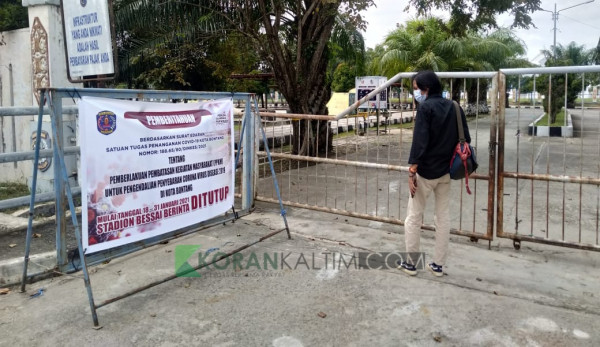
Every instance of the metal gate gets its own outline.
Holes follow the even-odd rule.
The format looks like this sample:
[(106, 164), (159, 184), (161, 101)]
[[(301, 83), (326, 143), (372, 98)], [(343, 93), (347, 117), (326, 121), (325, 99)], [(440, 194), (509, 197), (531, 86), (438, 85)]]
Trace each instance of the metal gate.
[[(390, 79), (388, 83), (397, 82), (399, 104), (385, 112), (378, 110), (368, 110), (366, 115), (357, 114), (338, 119), (328, 116), (302, 115), (260, 112), (278, 175), (279, 189), (286, 205), (305, 208), (375, 221), (403, 225), (409, 193), (407, 186), (408, 172), (407, 161), (412, 139), (411, 123), (415, 114), (410, 97), (404, 90), (410, 86), (412, 73), (401, 73)], [(496, 72), (463, 72), (459, 73), (437, 73), (448, 87), (447, 93), (459, 96), (462, 104), (466, 106), (468, 93), (476, 93), (476, 104), (481, 106), (470, 109), (469, 123), (473, 145), (478, 149), (480, 166), (476, 174), (470, 177), (471, 196), (466, 193), (463, 182), (452, 184), (451, 223), (451, 233), (472, 238), (493, 240), (496, 159), (495, 150), (496, 136), (497, 98), (490, 98), (491, 106), (478, 96), (490, 88), (490, 95), (497, 95), (497, 85)], [(314, 149), (320, 155), (314, 156), (292, 154), (294, 135), (303, 130), (314, 136), (325, 135), (326, 148)], [(277, 203), (276, 193), (266, 165), (259, 166), (257, 193), (257, 200)], [(433, 209), (426, 209), (422, 229), (434, 230)], [(264, 158), (267, 152), (259, 151), (258, 155)], [(310, 120), (321, 120), (310, 125)], [(300, 148), (303, 144), (297, 143), (295, 148)], [(370, 94), (363, 99), (371, 98)]]
[[(451, 196), (456, 197), (451, 206), (451, 233), (477, 239), (493, 240), (494, 232), (497, 237), (513, 239), (514, 247), (519, 249), (521, 241), (526, 241), (599, 251), (600, 187), (600, 108), (594, 110), (586, 98), (586, 80), (599, 84), (600, 66), (573, 66), (526, 69), (505, 69), (498, 72), (442, 72), (438, 74), (447, 87), (447, 91), (459, 99), (465, 108), (469, 92), (488, 90), (487, 103), (478, 97), (475, 104), (483, 106), (467, 111), (472, 114), (468, 119), (470, 131), (477, 151), (480, 167), (470, 179), (473, 195), (466, 195), (463, 182), (452, 184)], [(407, 160), (413, 130), (402, 128), (402, 124), (410, 123), (415, 113), (410, 107), (411, 100), (405, 94), (399, 96), (400, 106), (385, 113), (374, 110), (365, 117), (358, 115), (347, 115), (339, 119), (328, 116), (295, 115), (263, 112), (261, 116), (278, 173), (282, 198), (287, 205), (377, 221), (403, 225), (408, 198), (407, 177)], [(330, 147), (316, 157), (291, 154), (294, 128), (309, 126), (302, 120), (322, 120), (309, 132), (322, 133), (320, 127), (329, 127), (333, 136)], [(553, 89), (560, 88), (565, 97), (564, 107), (572, 117), (559, 129), (576, 137), (554, 137), (556, 130), (545, 132), (543, 128), (531, 125), (543, 112), (543, 103), (549, 104)], [(277, 202), (267, 166), (259, 166), (258, 180), (257, 201)], [(567, 104), (567, 95), (573, 87), (569, 80), (579, 83), (582, 95), (576, 109)], [(400, 73), (389, 80), (401, 86), (408, 86), (413, 73)], [(425, 211), (423, 229), (434, 230), (432, 209)], [(526, 78), (531, 85), (527, 92), (523, 85)], [(557, 85), (557, 75), (564, 76)], [(371, 97), (370, 93), (356, 105)]]
[[(600, 66), (572, 66), (522, 69), (504, 69), (498, 76), (499, 90), (511, 91), (510, 101), (502, 93), (499, 99), (497, 219), (496, 236), (513, 240), (514, 247), (518, 249), (522, 240), (574, 248), (600, 251), (599, 237), (600, 195), (600, 109), (592, 86), (599, 84)], [(557, 127), (544, 122), (533, 124), (544, 112), (543, 105), (547, 108), (562, 107), (567, 111), (563, 122)], [(552, 98), (565, 99), (559, 106), (553, 105)], [(572, 105), (573, 94), (579, 94), (578, 100)]]

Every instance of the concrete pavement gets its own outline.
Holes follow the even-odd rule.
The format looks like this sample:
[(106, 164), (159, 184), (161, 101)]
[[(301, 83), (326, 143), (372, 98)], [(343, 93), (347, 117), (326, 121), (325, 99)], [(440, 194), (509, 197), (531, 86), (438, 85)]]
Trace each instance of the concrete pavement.
[[(372, 270), (341, 266), (324, 268), (325, 257), (348, 257), (359, 252), (403, 251), (402, 227), (306, 210), (289, 208), (288, 219), (293, 238), (289, 240), (281, 233), (241, 252), (245, 269), (234, 271), (231, 265), (199, 270), (200, 278), (177, 278), (97, 310), (102, 330), (94, 330), (83, 282), (80, 278), (65, 276), (41, 281), (28, 286), (28, 293), (18, 293), (16, 288), (0, 297), (0, 346), (93, 345), (194, 345), (207, 344), (219, 346), (360, 346), (364, 345), (407, 346), (453, 345), (462, 346), (543, 346), (554, 345), (587, 346), (600, 344), (600, 334), (597, 329), (600, 313), (600, 278), (597, 274), (600, 258), (598, 253), (525, 243), (517, 252), (509, 240), (494, 240), (490, 251), (486, 243), (472, 243), (461, 237), (452, 237), (449, 262), (445, 268), (447, 275), (438, 279), (425, 270), (410, 278), (396, 269)], [(218, 226), (91, 268), (91, 281), (97, 303), (174, 273), (174, 257), (177, 245), (200, 245), (202, 250), (230, 251), (284, 226), (277, 205), (259, 204), (255, 212), (233, 223)], [(284, 266), (264, 270), (263, 255), (267, 253), (286, 255), (291, 268)], [(434, 232), (423, 232), (422, 249), (431, 258)], [(259, 266), (247, 266), (253, 254), (260, 256)], [(41, 288), (45, 289), (43, 296), (29, 297)], [(308, 263), (296, 266), (302, 255)]]
[[(597, 329), (600, 313), (599, 253), (526, 243), (516, 252), (510, 240), (498, 239), (492, 242), (490, 251), (487, 242), (473, 243), (462, 237), (452, 237), (449, 261), (445, 269), (448, 275), (438, 279), (425, 270), (411, 278), (394, 269), (358, 269), (338, 263), (358, 253), (396, 252), (404, 249), (402, 227), (288, 207), (288, 219), (293, 236), (291, 241), (282, 233), (243, 251), (238, 263), (245, 266), (234, 272), (232, 262), (222, 261), (221, 268), (200, 269), (201, 278), (179, 278), (98, 309), (101, 330), (93, 330), (85, 288), (82, 279), (66, 276), (41, 281), (28, 286), (28, 293), (18, 293), (15, 286), (9, 294), (0, 295), (0, 346), (31, 345), (193, 345), (206, 344), (222, 346), (360, 346), (364, 345), (423, 346), (433, 345), (540, 346), (554, 345), (585, 346), (600, 344), (600, 334)], [(276, 205), (259, 204), (256, 211), (233, 224), (215, 227), (91, 268), (91, 281), (97, 303), (174, 274), (176, 245), (200, 245), (201, 253), (233, 250), (284, 226)], [(433, 232), (423, 232), (422, 247), (429, 259), (433, 248)], [(264, 254), (278, 255), (277, 268), (265, 262)], [(336, 267), (323, 265), (335, 256), (338, 260)], [(43, 296), (29, 298), (41, 288), (45, 289)], [(257, 264), (250, 263), (253, 254), (257, 256)], [(478, 143), (486, 143), (486, 137), (480, 137)], [(189, 264), (199, 263), (194, 256)], [(282, 263), (284, 255), (289, 266)]]

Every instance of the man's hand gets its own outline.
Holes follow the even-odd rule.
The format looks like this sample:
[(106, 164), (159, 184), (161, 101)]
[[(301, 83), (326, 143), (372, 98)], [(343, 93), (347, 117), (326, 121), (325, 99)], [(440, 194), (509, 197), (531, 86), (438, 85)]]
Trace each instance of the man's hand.
[(415, 173), (416, 174), (409, 173), (409, 177), (408, 179), (409, 183), (409, 187), (411, 195), (411, 196), (413, 199), (417, 189), (417, 174)]

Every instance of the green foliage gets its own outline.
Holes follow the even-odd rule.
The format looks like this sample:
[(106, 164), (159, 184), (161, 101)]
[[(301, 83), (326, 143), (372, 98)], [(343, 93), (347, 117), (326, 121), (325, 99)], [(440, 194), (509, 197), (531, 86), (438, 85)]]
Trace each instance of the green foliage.
[(28, 27), (28, 13), (27, 8), (22, 6), (21, 0), (3, 0), (0, 5), (0, 32), (13, 30)]
[(180, 44), (158, 43), (153, 49), (146, 52), (129, 60), (130, 68), (140, 72), (132, 78), (132, 84), (137, 88), (144, 88), (178, 90), (194, 90), (213, 91), (225, 89), (225, 84), (224, 65), (228, 64), (219, 54), (220, 43), (210, 42), (205, 42), (201, 44), (184, 43)]
[[(434, 17), (419, 19), (409, 21), (392, 32), (387, 36), (383, 44), (368, 52), (369, 61), (368, 66), (370, 72), (374, 74), (382, 74), (389, 77), (403, 71), (417, 71), (426, 69), (436, 71), (495, 71), (501, 68), (512, 67), (522, 67), (531, 65), (522, 56), (525, 52), (524, 43), (509, 30), (502, 28), (487, 34), (482, 34), (471, 30), (461, 37), (454, 36), (449, 23)], [(446, 82), (452, 82), (453, 99), (457, 99), (460, 91), (466, 88), (468, 92), (469, 103), (475, 103), (478, 98), (481, 103), (485, 102), (489, 81), (482, 79), (478, 80), (474, 79), (467, 81), (464, 87), (465, 79), (454, 79)], [(404, 87), (410, 88), (408, 81), (404, 81)]]
[(380, 69), (385, 75), (390, 76), (401, 71), (415, 71), (427, 69), (438, 71), (492, 71), (501, 68), (527, 66), (527, 62), (522, 56), (525, 52), (524, 43), (519, 39), (508, 29), (500, 29), (486, 35), (470, 32), (464, 37), (457, 37), (453, 36), (448, 23), (438, 18), (430, 17), (430, 18), (412, 20), (390, 33), (385, 39), (384, 47), (380, 47), (378, 52), (372, 54), (373, 60), (380, 65)]
[(429, 15), (432, 9), (440, 9), (450, 14), (450, 19), (448, 23), (448, 28), (453, 36), (463, 36), (470, 31), (477, 31), (483, 28), (497, 28), (496, 15), (501, 13), (510, 12), (514, 18), (512, 27), (527, 28), (533, 25), (531, 18), (528, 14), (540, 9), (541, 0), (506, 0), (484, 1), (458, 0), (410, 0), (407, 8), (411, 6), (415, 8), (420, 16)]
[(562, 110), (561, 111), (557, 113), (554, 120), (549, 124), (548, 113), (545, 113), (543, 117), (538, 120), (535, 125), (540, 126), (563, 126), (565, 123), (565, 112), (566, 111)]
[(348, 17), (341, 14), (336, 19), (336, 20), (328, 46), (330, 51), (328, 69), (328, 81), (331, 81), (331, 89), (335, 92), (345, 92), (354, 87), (356, 76), (361, 76), (365, 74), (365, 63), (366, 59), (364, 39), (361, 33)]
[(0, 200), (10, 199), (13, 198), (25, 196), (29, 195), (30, 193), (28, 186), (25, 184), (13, 182), (0, 182)]
[[(565, 92), (566, 94), (566, 106), (569, 108), (574, 107), (577, 95), (582, 89), (582, 74), (558, 74), (550, 76), (546, 75), (541, 75), (539, 79), (539, 89), (542, 94), (546, 95), (546, 100), (543, 105), (545, 112), (550, 114), (551, 123), (554, 123), (558, 113), (565, 105)], [(543, 51), (546, 58), (546, 66), (560, 66), (587, 65), (593, 62), (593, 51), (586, 50), (584, 46), (572, 42), (565, 46), (559, 44), (551, 51), (547, 50)], [(547, 101), (549, 96), (550, 102)]]
[(389, 77), (401, 71), (415, 71), (427, 69), (437, 71), (450, 71), (455, 58), (463, 54), (462, 48), (455, 39), (450, 36), (444, 21), (432, 17), (427, 19), (419, 19), (410, 21), (390, 33), (384, 41), (385, 50), (380, 58), (381, 72)]
[[(517, 79), (515, 83), (516, 88), (521, 91), (519, 92), (522, 93), (532, 93), (534, 90), (534, 80), (532, 76), (521, 76), (520, 80), (517, 76)], [(537, 91), (537, 87), (536, 85), (536, 89)]]
[(339, 64), (334, 73), (331, 87), (333, 92), (347, 92), (351, 89), (355, 87), (355, 79), (358, 75), (355, 68), (345, 63)]
[[(545, 98), (542, 103), (543, 108), (545, 113), (550, 115), (550, 122), (554, 123), (557, 115), (561, 110), (565, 104), (565, 76), (564, 74), (550, 75), (544, 74), (546, 75), (540, 75), (537, 79), (537, 86), (540, 93), (545, 96)], [(556, 65), (547, 65), (548, 66), (558, 66)], [(569, 88), (569, 83), (566, 87)]]
[(341, 14), (336, 17), (329, 44), (330, 51), (332, 54), (330, 59), (336, 65), (342, 62), (355, 66), (358, 74), (363, 74), (365, 67), (365, 47), (364, 38), (355, 23), (348, 16)]

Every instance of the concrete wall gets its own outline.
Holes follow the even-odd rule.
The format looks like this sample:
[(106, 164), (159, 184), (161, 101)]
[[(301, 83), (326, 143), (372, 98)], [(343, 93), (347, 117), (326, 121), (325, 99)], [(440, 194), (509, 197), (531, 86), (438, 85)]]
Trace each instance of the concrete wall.
[[(39, 0), (28, 0), (29, 21), (30, 29), (33, 25), (35, 18), (38, 18), (48, 34), (48, 50), (50, 78), (50, 86), (55, 88), (66, 87), (82, 87), (82, 84), (73, 84), (68, 81), (66, 67), (65, 46), (62, 19), (60, 8), (56, 0), (56, 5), (52, 4), (45, 4), (49, 1)], [(64, 100), (62, 104), (69, 105), (73, 105), (72, 100)]]
[[(4, 44), (0, 48), (0, 71), (1, 91), (0, 106), (34, 106), (34, 100), (32, 90), (32, 76), (30, 36), (29, 28), (0, 33)], [(14, 143), (16, 143), (16, 151), (30, 150), (30, 124), (35, 117), (31, 116), (24, 117), (0, 117), (0, 148), (2, 153), (15, 152)], [(0, 164), (0, 181), (17, 181), (25, 183), (27, 177), (32, 175), (32, 167), (30, 162), (20, 162), (15, 169), (13, 163)], [(13, 136), (13, 119), (15, 123), (15, 136)], [(12, 87), (10, 72), (9, 68), (12, 68)]]
[[(37, 87), (74, 87), (81, 88), (82, 84), (73, 84), (69, 82), (67, 77), (63, 30), (61, 13), (58, 0), (23, 0), (23, 6), (28, 7), (29, 23), (29, 28), (20, 29), (2, 33), (3, 43), (0, 47), (0, 83), (1, 87), (0, 107), (13, 106), (39, 106), (36, 97), (37, 92), (34, 87), (34, 72), (31, 31), (36, 18), (47, 34), (47, 60), (43, 60), (48, 67), (47, 71), (49, 84)], [(37, 116), (37, 115), (14, 117), (15, 122), (13, 127), (13, 117), (0, 117), (0, 152), (7, 153), (17, 151), (29, 151), (33, 149), (31, 145), (31, 135), (35, 129)], [(12, 163), (0, 164), (0, 181), (13, 181), (30, 184), (33, 167), (30, 161), (18, 162), (17, 167)], [(51, 168), (44, 172), (38, 172), (38, 192), (53, 191), (53, 172)], [(72, 116), (65, 116), (64, 121), (71, 124), (68, 129), (75, 129), (76, 118)], [(46, 116), (44, 120), (43, 128), (51, 133), (50, 119)], [(63, 99), (63, 105), (74, 105), (73, 99)], [(74, 130), (64, 136), (76, 135)], [(12, 84), (11, 81), (9, 68), (12, 68)], [(11, 99), (11, 89), (13, 94)]]

